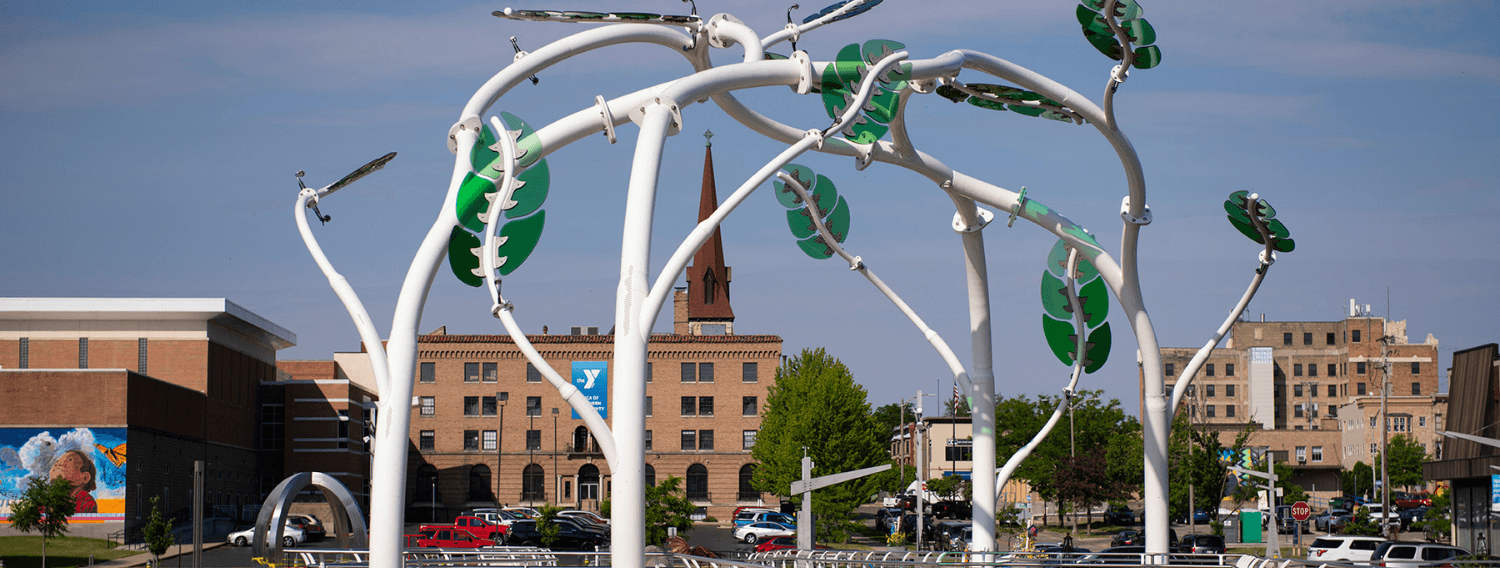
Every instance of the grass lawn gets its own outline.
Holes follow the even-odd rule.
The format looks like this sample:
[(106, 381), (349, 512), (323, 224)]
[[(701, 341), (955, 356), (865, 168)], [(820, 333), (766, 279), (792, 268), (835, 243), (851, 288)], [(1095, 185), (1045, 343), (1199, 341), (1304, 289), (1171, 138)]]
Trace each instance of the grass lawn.
[[(46, 563), (49, 568), (65, 568), (88, 565), (91, 554), (97, 562), (140, 554), (136, 551), (116, 549), (111, 541), (79, 537), (59, 537), (46, 540), (47, 552)], [(9, 536), (0, 538), (0, 559), (6, 568), (40, 568), (42, 564), (42, 536)]]

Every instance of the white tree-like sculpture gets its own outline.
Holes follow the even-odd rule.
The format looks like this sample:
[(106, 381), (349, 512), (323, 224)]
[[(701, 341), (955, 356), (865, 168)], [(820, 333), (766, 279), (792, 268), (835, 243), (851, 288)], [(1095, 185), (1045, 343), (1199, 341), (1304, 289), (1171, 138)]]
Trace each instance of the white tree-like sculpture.
[[(1148, 553), (1167, 553), (1166, 442), (1173, 401), (1166, 400), (1159, 350), (1142, 298), (1136, 266), (1138, 233), (1150, 221), (1141, 162), (1113, 116), (1113, 96), (1132, 68), (1149, 69), (1161, 62), (1153, 31), (1134, 0), (1084, 0), (1076, 9), (1086, 40), (1118, 63), (1108, 77), (1101, 105), (1027, 68), (984, 53), (958, 49), (929, 59), (911, 59), (901, 44), (880, 39), (846, 46), (833, 61), (814, 61), (802, 50), (778, 57), (765, 49), (870, 9), (881, 0), (845, 0), (763, 38), (728, 13), (711, 17), (506, 9), (493, 15), (518, 20), (603, 24), (528, 53), (518, 50), (514, 62), (487, 81), (465, 105), (447, 140), (457, 159), (436, 221), (422, 241), (401, 288), (386, 347), (353, 290), (331, 265), (313, 238), (305, 212), (327, 196), (392, 159), (388, 154), (325, 189), (302, 188), (295, 209), (303, 239), (352, 317), (370, 356), (380, 395), (371, 501), (371, 567), (398, 567), (418, 323), (432, 283), (446, 257), (456, 277), (489, 292), (492, 311), (526, 356), (560, 392), (596, 436), (613, 476), (613, 565), (632, 568), (644, 566), (644, 408), (647, 341), (659, 312), (690, 258), (723, 220), (756, 189), (776, 176), (776, 198), (788, 208), (788, 223), (802, 250), (815, 258), (841, 257), (885, 294), (939, 352), (974, 409), (974, 549), (992, 552), (997, 490), (1057, 421), (1061, 411), (996, 474), (994, 388), (987, 272), (982, 229), (995, 218), (981, 203), (1059, 236), (1043, 282), (1044, 326), (1054, 352), (1074, 370), (1065, 394), (1072, 393), (1081, 375), (1099, 368), (1108, 352), (1107, 295), (1114, 295), (1132, 326), (1145, 379), (1145, 489)], [(602, 131), (613, 143), (616, 129), (630, 122), (640, 129), (629, 179), (616, 309), (610, 425), (570, 381), (557, 375), (528, 342), (501, 291), (501, 279), (521, 266), (540, 240), (550, 177), (544, 157), (573, 142)], [(1034, 199), (963, 174), (915, 147), (907, 134), (904, 105), (925, 93), (978, 107), (1094, 127), (1112, 145), (1124, 170), (1123, 229), (1116, 261), (1085, 229)], [(973, 359), (967, 368), (937, 334), (864, 264), (843, 248), (849, 225), (849, 206), (826, 177), (790, 163), (808, 150), (853, 157), (858, 170), (879, 162), (911, 170), (931, 180), (956, 206), (952, 229), (960, 233), (964, 251)], [(665, 140), (682, 129), (686, 107), (707, 100), (751, 130), (789, 145), (740, 186), (685, 238), (653, 278), (650, 255), (654, 205)], [(509, 113), (483, 118), (509, 90), (552, 64), (625, 42), (656, 44), (688, 59), (694, 74), (594, 104), (537, 130)], [(1291, 251), (1291, 242), (1269, 206), (1242, 192), (1226, 203), (1233, 224), (1265, 246), (1250, 290), (1181, 377), (1188, 381), (1253, 294), (1278, 251)], [(832, 123), (825, 127), (792, 127), (750, 109), (734, 96), (738, 90), (773, 86), (821, 96)], [(714, 67), (709, 50), (741, 47), (741, 62)], [(987, 75), (1010, 85), (960, 82), (963, 72)]]

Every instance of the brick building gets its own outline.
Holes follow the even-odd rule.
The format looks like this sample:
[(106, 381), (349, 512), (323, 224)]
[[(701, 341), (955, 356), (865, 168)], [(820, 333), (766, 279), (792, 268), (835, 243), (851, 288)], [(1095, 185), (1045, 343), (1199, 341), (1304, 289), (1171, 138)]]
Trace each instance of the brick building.
[[(357, 384), (339, 362), (326, 360), (310, 361), (279, 361), (276, 380), (262, 382), (259, 391), (259, 447), (261, 451), (259, 470), (260, 495), (265, 496), (286, 477), (297, 472), (314, 471), (329, 474), (342, 483), (359, 499), (363, 510), (368, 511), (371, 456), (365, 437), (373, 428), (377, 396), (373, 387)], [(293, 510), (331, 520), (332, 514), (319, 492), (309, 491), (295, 505)], [(368, 358), (354, 368), (362, 370), (368, 367)]]
[[(1269, 449), (1276, 461), (1289, 463), (1298, 472), (1295, 482), (1317, 497), (1333, 497), (1342, 492), (1340, 472), (1358, 462), (1371, 463), (1380, 446), (1381, 384), (1388, 384), (1386, 407), (1391, 435), (1410, 435), (1433, 456), (1441, 456), (1440, 430), (1447, 405), (1447, 395), (1438, 392), (1438, 341), (1429, 334), (1423, 343), (1408, 342), (1405, 322), (1375, 317), (1352, 301), (1344, 320), (1329, 322), (1238, 321), (1233, 324), (1225, 347), (1214, 349), (1194, 380), (1179, 412), (1186, 412), (1193, 426), (1218, 431), (1222, 442), (1229, 445), (1240, 432), (1251, 428), (1250, 446)], [(1170, 396), (1178, 374), (1197, 352), (1197, 348), (1162, 348), (1162, 358)]]
[[(258, 504), (257, 385), (275, 378), (275, 351), (295, 344), (295, 335), (225, 299), (0, 298), (0, 396), (8, 402), (0, 423), (0, 499), (14, 498), (32, 476), (64, 474), (82, 488), (70, 535), (104, 537), (112, 533), (133, 534), (141, 524), (149, 498), (161, 496), (164, 511), (186, 519), (192, 503), (194, 461), (205, 461), (204, 508), (225, 513)], [(8, 506), (0, 501), (0, 516), (8, 515)], [(0, 522), (0, 535), (12, 530)]]

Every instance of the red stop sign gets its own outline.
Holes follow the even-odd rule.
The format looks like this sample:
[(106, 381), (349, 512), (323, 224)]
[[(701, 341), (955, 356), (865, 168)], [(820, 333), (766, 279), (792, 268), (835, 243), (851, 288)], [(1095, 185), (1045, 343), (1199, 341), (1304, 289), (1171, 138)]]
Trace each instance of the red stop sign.
[(1298, 501), (1291, 506), (1291, 516), (1297, 521), (1306, 521), (1311, 515), (1311, 510), (1308, 504), (1303, 501)]

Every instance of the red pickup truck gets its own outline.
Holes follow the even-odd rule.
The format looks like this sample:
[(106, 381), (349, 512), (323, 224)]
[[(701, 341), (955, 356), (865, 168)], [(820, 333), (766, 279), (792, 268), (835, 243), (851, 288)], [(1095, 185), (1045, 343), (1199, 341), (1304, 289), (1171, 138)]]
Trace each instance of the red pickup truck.
[(423, 527), (416, 536), (415, 543), (416, 547), (431, 548), (481, 548), (494, 546), (498, 543), (494, 540), (477, 538), (461, 530), (457, 527)]
[(423, 532), (441, 530), (445, 529), (465, 533), (475, 538), (493, 540), (499, 542), (503, 542), (508, 531), (507, 526), (491, 523), (481, 518), (472, 516), (458, 516), (452, 525), (425, 525), (420, 527), (419, 531)]

